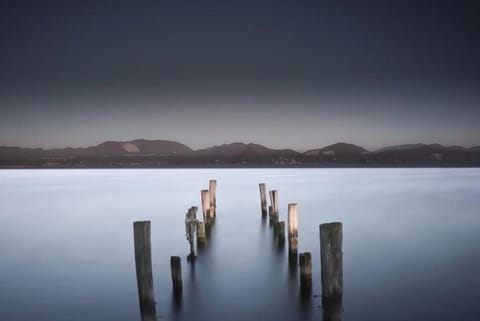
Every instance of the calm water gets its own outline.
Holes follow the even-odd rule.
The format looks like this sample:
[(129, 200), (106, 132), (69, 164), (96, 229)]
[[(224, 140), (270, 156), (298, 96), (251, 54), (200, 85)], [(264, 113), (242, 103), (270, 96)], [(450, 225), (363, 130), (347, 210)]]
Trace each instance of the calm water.
[[(297, 272), (289, 269), (286, 250), (279, 250), (274, 246), (270, 226), (261, 222), (258, 182), (267, 182), (267, 189), (279, 189), (281, 219), (286, 219), (287, 203), (299, 202), (299, 252), (310, 251), (313, 256), (313, 294), (320, 294), (319, 242), (318, 224), (331, 221), (343, 221), (344, 245), (344, 295), (342, 320), (480, 320), (480, 169), (202, 169), (162, 170), (0, 170), (0, 320), (139, 320), (139, 313), (134, 262), (132, 221), (152, 220), (152, 252), (158, 320), (323, 320), (320, 298), (303, 301), (299, 297)], [(207, 187), (210, 178), (217, 178), (217, 221), (207, 247), (199, 256), (193, 268), (186, 260), (188, 244), (185, 238), (184, 215), (188, 207), (200, 204), (200, 190)], [(172, 254), (182, 256), (184, 290), (182, 302), (176, 304), (172, 298), (169, 259)]]

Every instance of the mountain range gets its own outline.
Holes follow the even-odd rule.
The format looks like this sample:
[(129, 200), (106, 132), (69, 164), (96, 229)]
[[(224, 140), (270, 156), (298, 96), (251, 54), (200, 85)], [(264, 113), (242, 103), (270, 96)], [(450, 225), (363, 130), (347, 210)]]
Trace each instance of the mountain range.
[(80, 148), (46, 149), (36, 148), (6, 147), (0, 147), (0, 167), (6, 168), (14, 167), (150, 167), (191, 166), (316, 166), (472, 166), (480, 166), (480, 145), (468, 148), (460, 146), (446, 146), (438, 144), (413, 144), (390, 146), (373, 151), (369, 151), (359, 146), (346, 143), (338, 143), (320, 148), (309, 150), (303, 153), (288, 149), (272, 149), (261, 145), (250, 143), (232, 143), (196, 150), (178, 142), (163, 140), (152, 140), (139, 139), (130, 141), (107, 141), (95, 146)]

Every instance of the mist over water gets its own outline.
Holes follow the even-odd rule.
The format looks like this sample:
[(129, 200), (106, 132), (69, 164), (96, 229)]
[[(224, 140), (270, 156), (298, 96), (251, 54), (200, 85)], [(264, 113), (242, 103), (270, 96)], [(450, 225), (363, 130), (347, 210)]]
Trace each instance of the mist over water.
[[(465, 320), (477, 320), (480, 312), (477, 301), (480, 290), (480, 169), (117, 169), (109, 170), (0, 170), (0, 320), (140, 320), (133, 248), (133, 221), (151, 219), (153, 272), (158, 320), (326, 320), (321, 307), (320, 288), (320, 253), (318, 224), (340, 220), (343, 224), (344, 288), (342, 320)], [(287, 203), (299, 203), (299, 253), (311, 251), (313, 264), (313, 289), (311, 299), (301, 299), (299, 291), (299, 270), (288, 266), (288, 244), (281, 250), (275, 245), (268, 221), (262, 221), (258, 185), (261, 181), (279, 191), (280, 219), (287, 221)], [(185, 237), (184, 215), (190, 206), (200, 206), (200, 190), (208, 187), (208, 179), (217, 179), (217, 218), (206, 247), (197, 253), (198, 257), (194, 265), (186, 261), (189, 247)], [(172, 255), (182, 256), (183, 294), (181, 300), (174, 300), (170, 275), (170, 259)]]

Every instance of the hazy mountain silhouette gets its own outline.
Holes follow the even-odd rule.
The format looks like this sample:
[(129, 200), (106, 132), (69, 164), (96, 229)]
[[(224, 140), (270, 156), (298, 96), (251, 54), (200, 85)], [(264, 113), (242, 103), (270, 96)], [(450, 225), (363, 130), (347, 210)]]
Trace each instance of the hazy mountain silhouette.
[(308, 162), (323, 163), (327, 162), (329, 163), (333, 162), (342, 163), (366, 163), (366, 158), (367, 150), (359, 146), (353, 144), (345, 143), (337, 143), (322, 148), (314, 149), (308, 151), (303, 154), (303, 158), (304, 162)]
[(0, 166), (5, 167), (119, 167), (142, 166), (158, 167), (171, 166), (235, 166), (239, 165), (282, 166), (480, 166), (480, 145), (469, 148), (461, 146), (446, 146), (438, 144), (411, 144), (391, 146), (370, 152), (359, 146), (347, 143), (338, 143), (300, 153), (290, 149), (272, 149), (258, 144), (237, 142), (197, 150), (193, 150), (185, 145), (174, 141), (137, 139), (129, 141), (108, 141), (97, 145), (83, 148), (44, 149), (38, 148), (0, 147)]
[(345, 155), (362, 154), (367, 152), (367, 150), (359, 146), (353, 144), (345, 143), (341, 142), (324, 147), (310, 150), (304, 153), (305, 155), (310, 156), (315, 156), (324, 154), (339, 155)]
[(95, 146), (87, 148), (87, 153), (95, 155), (123, 155), (127, 153), (163, 156), (188, 153), (192, 151), (189, 147), (183, 144), (176, 142), (164, 140), (152, 140), (139, 139), (131, 141), (119, 142), (113, 141), (105, 142)]

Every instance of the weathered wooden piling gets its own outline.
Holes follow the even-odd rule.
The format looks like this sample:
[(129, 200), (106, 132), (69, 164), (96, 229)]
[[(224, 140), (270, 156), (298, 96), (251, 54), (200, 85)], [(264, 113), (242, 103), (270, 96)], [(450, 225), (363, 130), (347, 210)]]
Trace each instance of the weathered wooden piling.
[(273, 190), (271, 190), (267, 193), (269, 193), (270, 205), (271, 209), (272, 209), (270, 213), (269, 212), (270, 216), (273, 215)]
[(302, 295), (308, 295), (311, 293), (312, 285), (312, 266), (311, 253), (309, 252), (304, 252), (306, 253), (301, 253), (299, 256), (300, 274), (300, 287)]
[(281, 222), (276, 222), (274, 226), (275, 240), (276, 238), (277, 245), (282, 246), (284, 245), (285, 241), (285, 222), (283, 221), (279, 221)]
[(194, 257), (195, 259), (194, 240), (195, 236), (194, 236), (197, 229), (198, 220), (196, 218), (197, 207), (191, 207), (187, 212), (185, 216), (185, 224), (186, 236), (188, 243), (189, 241), (190, 249), (190, 253), (189, 257), (193, 259)]
[(297, 264), (298, 248), (298, 207), (297, 203), (290, 203), (288, 206), (288, 234), (289, 256), (289, 262), (296, 265)]
[(216, 197), (217, 181), (215, 180), (210, 180), (209, 183), (209, 190), (210, 202), (210, 206), (216, 208)]
[(319, 226), (320, 231), (321, 265), (322, 300), (325, 303), (334, 302), (341, 302), (343, 291), (343, 264), (342, 241), (342, 224), (338, 222), (322, 224)]
[(207, 241), (206, 240), (205, 223), (203, 222), (198, 222), (197, 225), (197, 245), (199, 244), (203, 244)]
[(134, 223), (134, 238), (135, 260), (138, 293), (141, 317), (141, 321), (156, 321), (156, 310), (154, 292), (152, 272), (151, 247), (151, 232), (150, 221), (139, 221)]
[(266, 191), (266, 187), (265, 183), (260, 183), (259, 186), (260, 196), (261, 204), (261, 208), (262, 216), (266, 216), (267, 214), (267, 206)]
[(269, 208), (269, 216), (271, 225), (275, 225), (279, 218), (278, 203), (278, 193), (276, 190), (273, 190), (269, 191), (270, 202), (271, 204)]
[(181, 293), (182, 289), (182, 277), (181, 264), (181, 260), (179, 256), (171, 256), (170, 258), (171, 272), (173, 290), (176, 294)]
[(204, 220), (204, 222), (207, 222), (209, 218), (209, 214), (206, 212), (210, 210), (210, 194), (208, 190), (201, 190), (201, 196), (202, 208), (202, 212)]
[(276, 190), (272, 190), (270, 196), (271, 197), (272, 213), (273, 215), (278, 217), (279, 213), (278, 191)]

